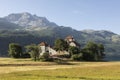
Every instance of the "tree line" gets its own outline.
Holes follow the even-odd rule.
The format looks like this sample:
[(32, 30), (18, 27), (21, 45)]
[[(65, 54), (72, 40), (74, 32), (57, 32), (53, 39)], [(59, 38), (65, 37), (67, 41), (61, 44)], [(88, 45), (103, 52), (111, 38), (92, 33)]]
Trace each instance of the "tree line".
[[(54, 47), (53, 47), (56, 51), (60, 52), (58, 51), (65, 51), (69, 52), (69, 55), (62, 55), (63, 57), (61, 58), (68, 58), (72, 60), (81, 61), (101, 61), (105, 56), (105, 49), (103, 44), (101, 44), (93, 42), (87, 42), (85, 46), (83, 48), (79, 48), (74, 46), (70, 46), (65, 40), (61, 39), (56, 39), (54, 43)], [(40, 55), (41, 50), (39, 46), (40, 45), (32, 44), (28, 45), (24, 47), (25, 51), (23, 51), (23, 49), (21, 45), (17, 43), (10, 43), (9, 46), (9, 51), (8, 49), (9, 55), (10, 56), (14, 58), (31, 58), (35, 61), (40, 60), (46, 61), (50, 61), (53, 60), (50, 56), (49, 52), (46, 52), (42, 55)]]

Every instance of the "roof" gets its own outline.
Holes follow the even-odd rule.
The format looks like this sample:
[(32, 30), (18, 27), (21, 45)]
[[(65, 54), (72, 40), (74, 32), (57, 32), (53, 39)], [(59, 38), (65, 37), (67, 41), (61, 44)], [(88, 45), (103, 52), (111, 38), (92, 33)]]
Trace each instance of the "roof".
[(67, 39), (73, 39), (73, 36), (70, 35), (65, 38)]
[(49, 45), (45, 42), (41, 42), (40, 45), (41, 46), (47, 46)]
[(78, 43), (74, 41), (75, 44), (80, 47), (81, 45)]
[(73, 43), (77, 46), (75, 47), (78, 47), (80, 48), (81, 45), (78, 43), (74, 41), (72, 42), (71, 42), (68, 44)]

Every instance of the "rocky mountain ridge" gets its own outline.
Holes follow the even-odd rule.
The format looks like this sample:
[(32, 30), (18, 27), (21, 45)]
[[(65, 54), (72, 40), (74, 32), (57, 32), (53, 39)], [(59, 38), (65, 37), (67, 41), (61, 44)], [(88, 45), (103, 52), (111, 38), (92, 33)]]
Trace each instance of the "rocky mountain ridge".
[(33, 30), (37, 30), (38, 29), (39, 30), (41, 28), (53, 27), (57, 27), (58, 25), (54, 23), (49, 21), (44, 17), (38, 17), (37, 15), (33, 15), (29, 13), (26, 12), (22, 13), (15, 13), (17, 14), (13, 13), (8, 15), (8, 16), (2, 18), (9, 22), (16, 24), (23, 27), (25, 29), (29, 30), (29, 29)]

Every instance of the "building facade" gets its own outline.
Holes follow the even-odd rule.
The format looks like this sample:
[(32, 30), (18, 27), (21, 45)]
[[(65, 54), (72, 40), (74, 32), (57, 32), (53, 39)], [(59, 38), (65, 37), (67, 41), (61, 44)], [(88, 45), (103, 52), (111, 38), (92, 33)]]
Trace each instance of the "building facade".
[[(41, 50), (40, 51), (40, 55), (42, 55), (47, 52), (51, 55), (55, 55), (64, 54), (69, 54), (69, 52), (67, 51), (57, 51), (52, 48), (45, 42), (41, 42), (39, 45), (39, 47)], [(80, 48), (80, 46), (75, 40), (73, 37), (74, 36), (67, 36), (65, 39), (65, 40), (69, 45), (70, 46), (76, 47)]]

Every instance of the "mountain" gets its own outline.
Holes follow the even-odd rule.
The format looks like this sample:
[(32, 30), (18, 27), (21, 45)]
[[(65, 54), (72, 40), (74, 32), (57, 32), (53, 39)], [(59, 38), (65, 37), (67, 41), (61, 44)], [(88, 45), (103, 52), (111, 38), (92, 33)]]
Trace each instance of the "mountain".
[(35, 15), (33, 15), (29, 13), (19, 13), (17, 14), (11, 14), (5, 17), (1, 18), (0, 19), (0, 45), (2, 45), (2, 48), (0, 48), (0, 56), (7, 56), (8, 51), (8, 47), (9, 43), (18, 43), (22, 45), (23, 46), (33, 43), (38, 44), (42, 41), (44, 41), (50, 44), (50, 45), (54, 45), (54, 40), (58, 38), (63, 38), (63, 40), (66, 36), (71, 35), (75, 38), (78, 43), (80, 43), (81, 47), (82, 48), (83, 48), (85, 44), (89, 41), (95, 41), (95, 42), (104, 44), (105, 46), (106, 59), (109, 60), (120, 60), (120, 35), (114, 33), (110, 31), (102, 30), (98, 31), (92, 30), (84, 30), (80, 31), (70, 28), (72, 27), (59, 26), (56, 24), (49, 21), (44, 17), (39, 17)]
[(30, 13), (25, 12), (23, 13), (10, 14), (7, 16), (3, 18), (9, 22), (16, 24), (23, 27), (25, 29), (30, 30), (34, 30), (32, 29), (37, 30), (38, 30), (42, 28), (45, 29), (43, 28), (52, 27), (57, 27), (58, 25), (54, 23), (49, 21), (44, 17), (39, 17), (35, 15), (30, 14)]
[[(95, 39), (96, 36), (97, 38), (97, 39), (102, 40), (106, 39), (104, 40), (106, 41), (110, 41), (116, 43), (120, 42), (120, 35), (114, 33), (110, 31), (102, 30), (98, 31), (90, 30), (84, 30), (81, 32), (88, 33), (89, 36), (87, 37), (90, 37), (94, 39)], [(100, 38), (98, 38), (98, 37), (99, 37)]]
[[(93, 39), (98, 41), (104, 41), (105, 42), (105, 41), (112, 41), (112, 36), (114, 36), (118, 34), (113, 33), (113, 32), (110, 31), (106, 31), (106, 30), (94, 31), (94, 30), (83, 30), (82, 32), (86, 33), (87, 34), (87, 36), (89, 38), (89, 40), (92, 40)], [(119, 35), (118, 35), (119, 36)]]
[(0, 18), (0, 30), (7, 30), (5, 29), (9, 30), (13, 30), (14, 29), (15, 30), (20, 29), (20, 26), (16, 24), (9, 22), (4, 19)]

